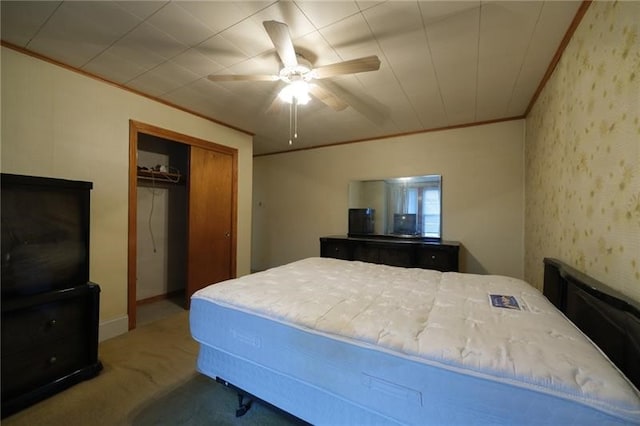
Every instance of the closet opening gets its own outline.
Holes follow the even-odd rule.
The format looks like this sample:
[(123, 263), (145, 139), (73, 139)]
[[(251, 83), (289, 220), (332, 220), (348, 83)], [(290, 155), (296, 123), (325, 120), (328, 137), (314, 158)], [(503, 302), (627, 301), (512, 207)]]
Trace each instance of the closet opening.
[(128, 304), (128, 321), (130, 330), (141, 324), (189, 308), (191, 295), (202, 287), (236, 277), (237, 218), (237, 174), (238, 152), (233, 148), (130, 120), (129, 169)]
[(188, 146), (180, 143), (156, 136), (142, 133), (138, 136), (137, 187), (137, 214), (136, 297), (137, 323), (141, 325), (161, 318), (185, 308), (185, 297), (187, 249), (187, 217), (188, 201), (187, 196)]

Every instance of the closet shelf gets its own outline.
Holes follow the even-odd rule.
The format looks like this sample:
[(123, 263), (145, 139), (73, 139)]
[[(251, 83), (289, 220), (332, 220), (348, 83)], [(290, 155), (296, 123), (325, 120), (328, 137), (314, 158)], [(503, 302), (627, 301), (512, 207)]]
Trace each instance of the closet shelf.
[(163, 172), (151, 170), (143, 169), (138, 169), (137, 176), (139, 181), (144, 181), (150, 183), (159, 183), (166, 184), (185, 185), (185, 176), (178, 173)]

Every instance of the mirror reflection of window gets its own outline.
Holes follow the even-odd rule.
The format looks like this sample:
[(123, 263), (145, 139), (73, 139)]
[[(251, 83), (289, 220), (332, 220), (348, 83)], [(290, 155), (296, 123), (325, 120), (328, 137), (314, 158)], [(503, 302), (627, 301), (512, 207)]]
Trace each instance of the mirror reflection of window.
[(440, 187), (435, 188), (426, 188), (423, 193), (422, 202), (422, 228), (424, 236), (429, 236), (440, 237), (440, 231), (441, 202), (440, 193)]
[(387, 219), (387, 228), (386, 233), (400, 235), (432, 237), (440, 238), (440, 176), (425, 176), (402, 179), (392, 179), (385, 181), (389, 215)]

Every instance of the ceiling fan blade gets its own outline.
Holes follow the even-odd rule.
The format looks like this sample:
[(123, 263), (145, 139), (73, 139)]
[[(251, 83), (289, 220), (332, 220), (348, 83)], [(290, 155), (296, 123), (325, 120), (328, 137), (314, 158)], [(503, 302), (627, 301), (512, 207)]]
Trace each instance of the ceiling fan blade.
[(280, 77), (273, 75), (209, 75), (207, 78), (212, 81), (220, 82), (229, 81), (277, 81)]
[(264, 108), (264, 105), (267, 105), (266, 101), (262, 108), (265, 114), (279, 114), (283, 109), (283, 102), (279, 97), (279, 93), (282, 89), (283, 85), (281, 84), (277, 84), (273, 86), (273, 87), (268, 98), (268, 107)]
[(343, 110), (349, 105), (336, 96), (336, 95), (326, 88), (314, 84), (309, 85), (309, 91), (312, 95), (325, 104), (335, 110), (339, 111)]
[(295, 67), (298, 63), (294, 47), (290, 35), (288, 27), (286, 24), (271, 20), (273, 21), (264, 21), (263, 24), (276, 49), (281, 60), (285, 67)]
[(273, 98), (273, 99), (268, 108), (265, 110), (265, 114), (277, 114), (281, 112), (283, 108), (283, 102), (279, 99), (277, 95)]
[(338, 75), (358, 73), (378, 70), (380, 66), (380, 60), (376, 55), (350, 60), (319, 67), (314, 69), (315, 78), (322, 79)]
[(318, 81), (314, 84), (320, 85), (325, 89), (341, 100), (375, 124), (379, 126), (383, 125), (389, 119), (390, 113), (388, 108), (373, 98), (366, 95), (356, 96), (336, 83), (330, 80), (321, 80), (323, 81)]

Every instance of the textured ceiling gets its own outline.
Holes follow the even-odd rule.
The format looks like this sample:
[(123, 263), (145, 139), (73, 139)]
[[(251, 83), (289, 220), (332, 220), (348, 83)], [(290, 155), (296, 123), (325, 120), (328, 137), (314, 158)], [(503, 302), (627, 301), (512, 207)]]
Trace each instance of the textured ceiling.
[[(523, 116), (581, 3), (577, 1), (385, 1), (238, 1), (234, 2), (150, 1), (1, 1), (1, 31), (2, 41), (254, 134), (254, 154), (261, 154), (514, 117)], [(351, 106), (338, 112), (315, 99), (298, 109), (298, 139), (289, 147), (289, 107), (269, 108), (283, 82), (212, 82), (205, 77), (210, 74), (276, 74), (282, 66), (262, 23), (270, 19), (287, 23), (296, 51), (317, 66), (373, 55), (381, 60), (380, 70), (325, 79), (326, 86)]]

